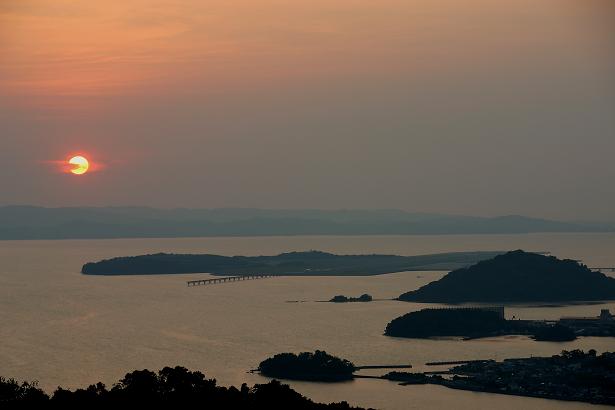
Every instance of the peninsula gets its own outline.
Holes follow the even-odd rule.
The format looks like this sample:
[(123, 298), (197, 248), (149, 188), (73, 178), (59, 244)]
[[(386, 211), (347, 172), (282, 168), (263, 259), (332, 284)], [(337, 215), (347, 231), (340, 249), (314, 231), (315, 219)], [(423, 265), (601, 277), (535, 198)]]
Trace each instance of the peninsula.
[(579, 350), (572, 350), (550, 357), (539, 357), (508, 359), (501, 362), (490, 360), (478, 360), (465, 363), (438, 374), (432, 372), (422, 373), (391, 372), (381, 378), (400, 382), (404, 385), (423, 384), (434, 384), (456, 389), (552, 399), (615, 405), (615, 353), (607, 352), (598, 355), (595, 350), (590, 350), (586, 353)]
[(404, 301), (457, 304), (468, 302), (491, 303), (563, 302), (615, 300), (615, 279), (607, 276), (600, 272), (594, 271), (574, 260), (561, 260), (554, 257), (518, 250), (495, 256), (491, 259), (482, 261), (472, 266), (454, 270), (439, 280), (428, 284), (416, 290), (402, 294), (398, 299)]
[(426, 309), (406, 314), (391, 321), (385, 329), (385, 335), (394, 337), (417, 338), (450, 337), (476, 338), (509, 335), (527, 335), (538, 341), (568, 341), (575, 340), (578, 336), (615, 337), (615, 319), (608, 309), (603, 309), (597, 317), (583, 317), (579, 318), (565, 317), (556, 321), (550, 320), (505, 320), (504, 307), (482, 307), (460, 307), (433, 309)]
[(495, 256), (503, 252), (462, 252), (412, 256), (380, 255), (338, 255), (317, 251), (283, 253), (275, 256), (226, 256), (206, 254), (170, 254), (162, 253), (129, 257), (121, 257), (85, 264), (82, 268), (82, 274), (99, 275), (133, 275), (207, 273), (226, 276), (256, 274), (317, 276), (330, 275), (374, 275), (405, 271), (448, 270), (464, 267)]

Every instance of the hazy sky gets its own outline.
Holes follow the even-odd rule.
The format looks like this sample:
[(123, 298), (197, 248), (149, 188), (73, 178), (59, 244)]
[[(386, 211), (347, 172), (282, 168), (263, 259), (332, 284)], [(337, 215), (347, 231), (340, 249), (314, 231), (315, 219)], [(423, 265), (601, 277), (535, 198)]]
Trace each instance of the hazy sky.
[[(148, 205), (162, 207), (368, 208), (398, 208), (407, 210), (482, 215), (518, 214), (569, 219), (615, 219), (615, 7), (612, 0), (213, 0), (1, 0), (0, 5), (0, 204), (77, 205)], [(59, 172), (56, 162), (82, 152), (98, 165), (98, 170), (80, 177)]]

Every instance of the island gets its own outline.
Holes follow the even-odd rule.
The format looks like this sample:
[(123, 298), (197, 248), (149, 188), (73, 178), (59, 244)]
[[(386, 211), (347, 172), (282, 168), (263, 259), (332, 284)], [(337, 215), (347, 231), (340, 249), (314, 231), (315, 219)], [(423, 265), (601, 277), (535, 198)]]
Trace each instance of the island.
[(565, 317), (556, 321), (550, 320), (506, 320), (504, 306), (494, 307), (478, 306), (469, 307), (430, 308), (408, 313), (393, 320), (387, 325), (384, 334), (388, 336), (408, 338), (459, 337), (468, 339), (509, 335), (527, 335), (538, 341), (558, 341), (562, 342), (574, 340), (579, 336), (600, 336), (615, 337), (615, 320), (608, 309), (603, 309), (599, 316), (591, 318), (579, 318)]
[(298, 354), (290, 353), (281, 353), (276, 355), (261, 362), (257, 369), (262, 375), (270, 377), (294, 380), (333, 382), (349, 380), (353, 379), (353, 373), (357, 368), (350, 361), (330, 355), (323, 351), (317, 350), (314, 353), (310, 352), (303, 352)]
[(99, 382), (88, 387), (71, 390), (58, 387), (51, 396), (38, 387), (36, 382), (18, 382), (13, 379), (0, 378), (0, 402), (10, 408), (70, 408), (78, 406), (85, 408), (106, 408), (113, 406), (129, 405), (138, 408), (157, 408), (162, 405), (171, 408), (186, 408), (196, 406), (214, 409), (271, 409), (338, 410), (361, 409), (357, 407), (352, 407), (346, 402), (326, 404), (316, 403), (297, 392), (288, 386), (275, 380), (265, 384), (259, 384), (249, 387), (244, 383), (240, 388), (219, 386), (215, 379), (207, 379), (203, 373), (179, 367), (166, 367), (157, 372), (146, 370), (137, 370), (127, 374), (110, 388)]
[(503, 308), (478, 307), (474, 308), (457, 308), (425, 309), (415, 312), (408, 313), (391, 321), (386, 327), (384, 334), (388, 336), (411, 338), (449, 337), (454, 336), (472, 338), (508, 334), (512, 330), (510, 324), (505, 320)]
[(373, 299), (371, 295), (367, 294), (362, 294), (361, 296), (354, 298), (356, 297), (349, 297), (342, 295), (338, 295), (329, 300), (329, 302), (338, 303), (359, 302), (371, 302)]
[(470, 265), (502, 253), (489, 251), (483, 252), (460, 252), (413, 256), (381, 255), (339, 255), (318, 251), (309, 251), (305, 252), (290, 252), (272, 256), (226, 256), (206, 254), (172, 254), (162, 253), (128, 257), (122, 257), (87, 263), (82, 268), (82, 273), (92, 275), (132, 275), (165, 274), (206, 273), (217, 275), (233, 276), (262, 274), (273, 275), (374, 275), (407, 271), (448, 270)]
[(386, 374), (381, 378), (399, 382), (403, 385), (424, 384), (434, 384), (456, 389), (552, 399), (585, 402), (599, 404), (615, 405), (615, 352), (606, 352), (598, 355), (595, 350), (590, 350), (586, 353), (580, 350), (573, 350), (549, 357), (539, 357), (508, 359), (501, 362), (490, 360), (480, 360), (470, 361), (437, 374), (433, 372), (417, 373), (393, 372)]
[(555, 325), (540, 326), (535, 329), (532, 336), (534, 340), (539, 341), (555, 341), (562, 342), (575, 340), (577, 336), (572, 328), (566, 326), (559, 323), (553, 324)]
[(472, 266), (454, 270), (439, 280), (430, 283), (418, 289), (400, 295), (398, 299), (404, 301), (454, 304), (470, 302), (489, 303), (598, 301), (615, 300), (615, 279), (607, 276), (600, 272), (594, 271), (574, 260), (561, 260), (551, 256), (518, 250), (495, 256), (491, 259), (482, 261)]

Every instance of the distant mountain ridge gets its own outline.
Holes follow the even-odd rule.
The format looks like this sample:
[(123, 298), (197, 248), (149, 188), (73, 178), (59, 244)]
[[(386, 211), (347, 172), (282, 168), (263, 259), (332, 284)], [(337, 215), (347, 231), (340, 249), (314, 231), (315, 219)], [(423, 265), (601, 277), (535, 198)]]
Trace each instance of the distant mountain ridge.
[(387, 235), (474, 234), (499, 234), (553, 232), (615, 232), (615, 225), (607, 224), (566, 222), (520, 216), (480, 217), (407, 212), (393, 209), (371, 210), (303, 210), (230, 208), (212, 209), (160, 209), (145, 207), (74, 207), (52, 208), (29, 206), (0, 206), (0, 239), (90, 239), (113, 238), (180, 237), (290, 235)]

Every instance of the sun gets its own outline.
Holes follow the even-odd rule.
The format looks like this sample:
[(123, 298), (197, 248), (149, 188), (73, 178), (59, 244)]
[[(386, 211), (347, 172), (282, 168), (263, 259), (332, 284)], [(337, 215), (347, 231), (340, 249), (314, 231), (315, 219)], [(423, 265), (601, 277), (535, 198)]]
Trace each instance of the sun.
[(71, 167), (70, 172), (76, 175), (80, 175), (84, 174), (88, 171), (89, 167), (89, 161), (85, 157), (81, 156), (74, 156), (67, 162)]

